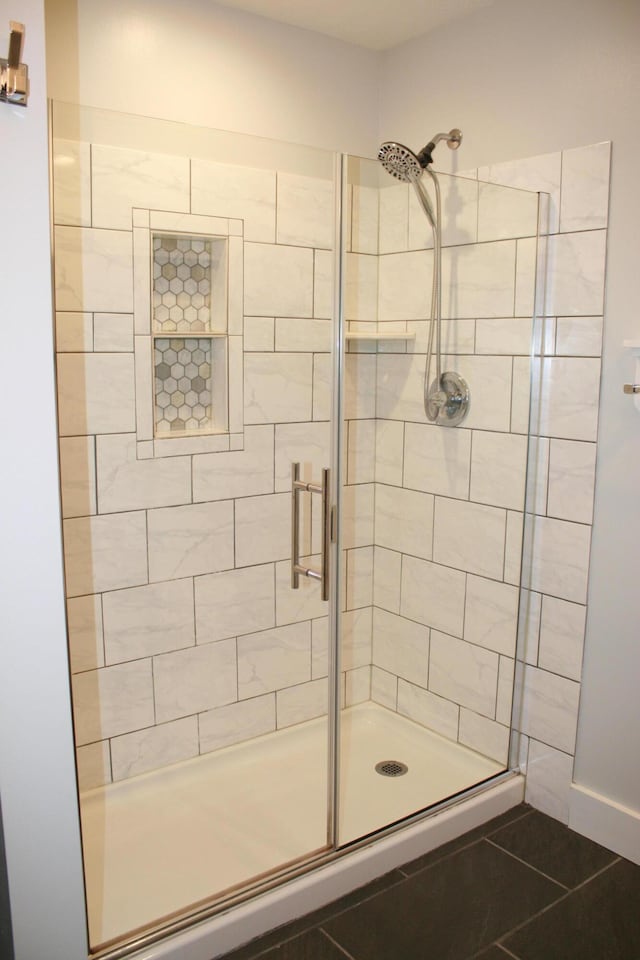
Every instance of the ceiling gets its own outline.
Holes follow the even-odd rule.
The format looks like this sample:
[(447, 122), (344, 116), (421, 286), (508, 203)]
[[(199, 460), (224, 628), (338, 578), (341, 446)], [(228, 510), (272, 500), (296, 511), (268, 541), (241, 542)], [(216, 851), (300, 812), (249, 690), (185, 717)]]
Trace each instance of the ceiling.
[(385, 50), (425, 33), (445, 23), (492, 4), (495, 0), (398, 0), (394, 3), (389, 0), (216, 0), (223, 6), (240, 10), (323, 34), (374, 50)]

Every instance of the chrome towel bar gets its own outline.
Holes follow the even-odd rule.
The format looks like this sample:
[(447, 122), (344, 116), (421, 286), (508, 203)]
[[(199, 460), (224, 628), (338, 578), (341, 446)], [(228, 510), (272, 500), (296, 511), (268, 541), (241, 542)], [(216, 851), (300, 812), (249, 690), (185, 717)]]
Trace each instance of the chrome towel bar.
[[(321, 586), (321, 598), (325, 601), (329, 599), (329, 565), (331, 534), (331, 512), (329, 504), (330, 488), (330, 470), (326, 467), (322, 472), (322, 480), (320, 484), (300, 480), (300, 462), (293, 462), (291, 475), (292, 487), (291, 512), (291, 589), (298, 589), (300, 575), (319, 581)], [(299, 519), (299, 492), (307, 492), (320, 495), (322, 499), (322, 539), (321, 566), (319, 570), (313, 567), (300, 564)]]

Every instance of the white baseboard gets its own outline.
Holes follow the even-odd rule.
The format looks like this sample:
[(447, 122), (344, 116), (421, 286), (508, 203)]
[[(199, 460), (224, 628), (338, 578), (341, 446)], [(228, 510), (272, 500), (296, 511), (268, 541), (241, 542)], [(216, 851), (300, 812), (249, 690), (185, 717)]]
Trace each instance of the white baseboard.
[(610, 799), (577, 784), (572, 784), (570, 796), (569, 815), (569, 827), (635, 863), (640, 864), (640, 812), (623, 806)]

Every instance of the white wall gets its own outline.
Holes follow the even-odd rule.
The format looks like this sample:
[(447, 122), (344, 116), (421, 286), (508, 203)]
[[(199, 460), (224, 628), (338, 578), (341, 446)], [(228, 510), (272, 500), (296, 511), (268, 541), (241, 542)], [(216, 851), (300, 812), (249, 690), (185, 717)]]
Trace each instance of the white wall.
[(22, 0), (19, 6), (0, 0), (0, 22), (5, 30), (10, 18), (21, 17), (27, 25), (24, 59), (31, 67), (31, 98), (27, 109), (0, 104), (1, 167), (3, 188), (0, 194), (0, 260), (2, 268), (3, 357), (11, 359), (3, 371), (4, 402), (1, 419), (4, 452), (0, 483), (0, 527), (2, 534), (0, 681), (0, 789), (15, 953), (17, 960), (30, 960), (43, 957), (70, 960), (86, 956), (78, 817), (73, 760), (62, 577), (53, 374), (48, 200), (47, 117), (44, 60), (44, 14), (41, 0)]
[(640, 593), (637, 586), (637, 545), (640, 540), (640, 417), (621, 386), (632, 377), (632, 362), (622, 347), (623, 338), (640, 337), (640, 288), (638, 284), (637, 212), (640, 208), (640, 178), (638, 174), (640, 132), (636, 123), (640, 68), (637, 52), (640, 35), (640, 6), (632, 0), (542, 0), (500, 0), (490, 8), (391, 51), (384, 55), (381, 78), (380, 139), (398, 139), (419, 147), (436, 131), (461, 126), (465, 137), (458, 155), (439, 147), (436, 165), (443, 169), (467, 168), (612, 139), (613, 144), (608, 273), (596, 501), (583, 684), (574, 778), (577, 782), (631, 809), (640, 812), (640, 782), (635, 760), (640, 754), (640, 712), (637, 695), (637, 678), (640, 674)]
[(207, 0), (110, 0), (46, 0), (49, 96), (55, 99), (132, 113), (164, 118), (356, 153), (371, 153), (377, 134), (377, 53), (313, 33), (221, 7)]

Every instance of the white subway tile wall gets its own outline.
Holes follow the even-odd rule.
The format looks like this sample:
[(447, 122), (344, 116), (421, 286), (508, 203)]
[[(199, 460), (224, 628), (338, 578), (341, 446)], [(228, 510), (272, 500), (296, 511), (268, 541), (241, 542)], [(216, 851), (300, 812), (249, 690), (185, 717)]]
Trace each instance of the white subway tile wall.
[[(327, 712), (327, 606), (309, 580), (295, 593), (289, 589), (291, 460), (301, 460), (304, 480), (316, 479), (329, 460), (333, 228), (332, 187), (327, 179), (57, 140), (54, 167), (57, 333), (62, 478), (71, 659), (81, 788), (121, 779), (322, 715)], [(444, 364), (468, 379), (472, 397), (470, 416), (457, 430), (434, 427), (425, 420), (423, 397), (432, 261), (432, 232), (407, 185), (351, 186), (345, 311), (352, 329), (409, 332), (413, 341), (352, 344), (345, 361), (345, 454), (342, 652), (344, 704), (371, 700), (506, 764), (511, 716), (527, 469), (529, 479), (521, 624), (523, 712), (516, 722), (530, 766), (530, 798), (556, 816), (564, 816), (573, 749), (583, 642), (598, 408), (607, 210), (609, 144), (600, 145), (481, 169), (476, 179), (442, 177)], [(133, 290), (132, 211), (136, 231), (154, 227), (146, 208), (182, 214), (242, 220), (244, 265), (244, 328), (231, 331), (238, 343), (244, 415), (218, 453), (136, 442), (136, 392), (151, 387), (146, 365), (134, 367), (132, 312), (142, 293)], [(496, 184), (551, 192), (545, 334), (533, 329), (537, 216), (537, 198)], [(318, 563), (318, 511), (301, 502), (303, 552)], [(527, 450), (532, 342), (536, 344), (533, 437)]]

